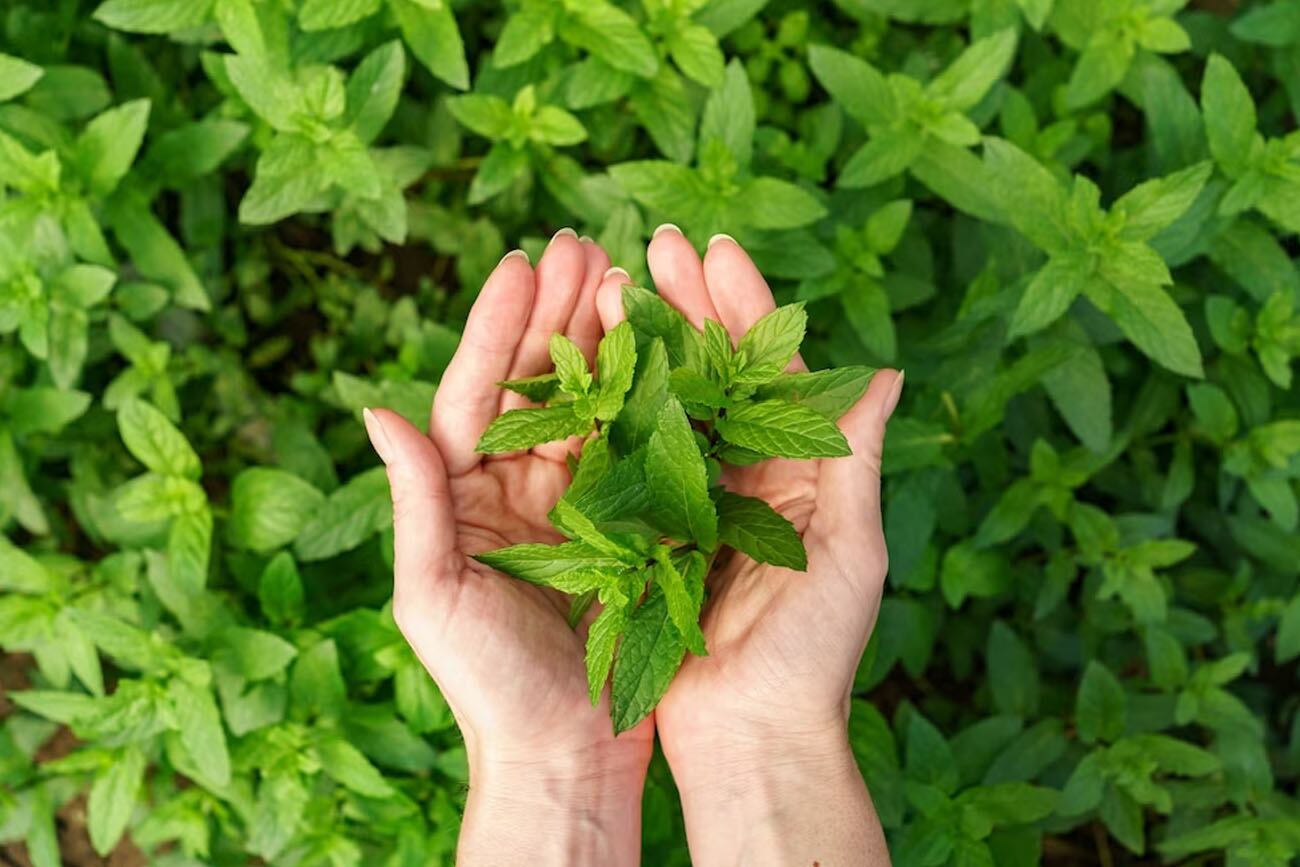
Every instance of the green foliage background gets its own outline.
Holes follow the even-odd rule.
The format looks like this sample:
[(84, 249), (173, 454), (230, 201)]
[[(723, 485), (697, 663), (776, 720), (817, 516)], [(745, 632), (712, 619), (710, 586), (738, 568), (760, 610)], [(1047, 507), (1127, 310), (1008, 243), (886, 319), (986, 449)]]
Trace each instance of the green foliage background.
[[(361, 406), (391, 406), (420, 424), (482, 277), (518, 238), (535, 256), (556, 227), (576, 225), (639, 278), (649, 229), (672, 219), (698, 243), (725, 230), (750, 247), (781, 300), (809, 300), (809, 363), (905, 366), (908, 386), (888, 438), (884, 468), (891, 579), (854, 694), (852, 739), (899, 865), (1182, 862), (1282, 866), (1300, 854), (1300, 743), (1293, 659), (1300, 654), (1300, 407), (1291, 372), (1300, 343), (1295, 239), (1300, 213), (1300, 4), (1151, 0), (580, 0), (10, 0), (0, 15), (0, 646), (5, 651), (0, 730), (0, 840), (23, 842), (32, 864), (51, 867), (86, 833), (96, 851), (144, 852), (156, 864), (450, 864), (466, 776), (464, 749), (445, 705), (389, 617), (391, 538), (387, 485), (358, 423)], [(656, 761), (646, 795), (646, 863), (688, 863), (671, 779)]]

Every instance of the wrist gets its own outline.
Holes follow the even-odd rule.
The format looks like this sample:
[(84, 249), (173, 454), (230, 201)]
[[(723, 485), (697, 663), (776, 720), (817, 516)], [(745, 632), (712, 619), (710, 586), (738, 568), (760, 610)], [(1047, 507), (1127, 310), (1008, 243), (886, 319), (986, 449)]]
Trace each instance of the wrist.
[(635, 864), (639, 855), (641, 801), (651, 743), (630, 745), (619, 742), (541, 751), (519, 751), (511, 749), (471, 749), (469, 792), (462, 829), (458, 864), (528, 863), (536, 865)]
[(676, 747), (665, 741), (665, 749), (681, 798), (693, 863), (702, 867), (736, 864), (768, 866), (803, 863), (888, 865), (882, 833), (843, 726), (812, 727), (783, 732), (772, 729), (717, 732), (718, 737)]

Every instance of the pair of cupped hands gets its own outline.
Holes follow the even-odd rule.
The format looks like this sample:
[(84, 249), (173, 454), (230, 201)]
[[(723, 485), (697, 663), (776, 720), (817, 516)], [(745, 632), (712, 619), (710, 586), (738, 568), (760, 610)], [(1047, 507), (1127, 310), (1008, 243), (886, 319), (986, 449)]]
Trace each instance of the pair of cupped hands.
[[(714, 568), (702, 624), (710, 655), (688, 657), (654, 713), (636, 728), (614, 737), (606, 694), (594, 708), (588, 697), (584, 660), (586, 621), (575, 631), (566, 623), (567, 601), (561, 594), (503, 575), (475, 561), (471, 555), (515, 543), (560, 540), (546, 516), (571, 480), (566, 458), (580, 443), (551, 443), (510, 455), (484, 456), (474, 450), (481, 433), (496, 416), (525, 402), (496, 383), (549, 371), (548, 342), (554, 332), (564, 333), (592, 359), (600, 336), (623, 319), (621, 287), (631, 281), (593, 241), (564, 228), (553, 237), (534, 268), (521, 250), (507, 254), (488, 278), (467, 319), (461, 343), (437, 390), (427, 437), (393, 411), (365, 411), (368, 436), (387, 467), (393, 500), (395, 545), (394, 619), (444, 694), (465, 737), (471, 782), (457, 855), (460, 864), (635, 864), (640, 852), (641, 797), (656, 730), (681, 796), (694, 864), (887, 864), (883, 839), (846, 736), (849, 698), (855, 670), (875, 622), (887, 565), (880, 506), (880, 463), (885, 426), (902, 392), (901, 373), (879, 371), (862, 400), (838, 422), (854, 451), (851, 457), (810, 461), (776, 460), (726, 471), (729, 489), (768, 501), (802, 532), (809, 557), (806, 574), (761, 564), (736, 553)], [(714, 236), (703, 258), (677, 228), (667, 223), (655, 232), (646, 253), (655, 288), (694, 324), (717, 320), (737, 339), (775, 306), (772, 292), (746, 252), (728, 235)]]

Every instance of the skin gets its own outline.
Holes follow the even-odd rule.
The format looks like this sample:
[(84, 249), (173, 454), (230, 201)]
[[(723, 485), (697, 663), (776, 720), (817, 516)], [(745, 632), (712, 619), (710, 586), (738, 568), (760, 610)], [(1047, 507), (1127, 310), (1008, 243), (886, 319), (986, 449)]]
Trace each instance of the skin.
[[(682, 797), (692, 861), (698, 865), (888, 865), (882, 832), (847, 741), (848, 703), (854, 672), (876, 618), (887, 565), (879, 501), (879, 466), (885, 424), (899, 397), (903, 377), (892, 370), (878, 373), (863, 399), (839, 421), (854, 456), (826, 461), (774, 461), (728, 470), (727, 487), (768, 501), (801, 530), (810, 557), (807, 574), (761, 565), (739, 555), (719, 558), (702, 624), (710, 656), (688, 658), (652, 717), (615, 739), (608, 719), (608, 693), (594, 709), (587, 696), (583, 655), (586, 622), (576, 633), (566, 625), (564, 597), (504, 576), (469, 558), (474, 553), (519, 542), (559, 540), (545, 516), (570, 480), (563, 457), (579, 443), (548, 444), (520, 454), (486, 458), (472, 451), (481, 432), (499, 412), (522, 404), (494, 383), (547, 370), (549, 334), (561, 330), (593, 357), (600, 334), (622, 320), (621, 287), (628, 280), (595, 244), (561, 231), (533, 270), (519, 253), (507, 256), (488, 279), (469, 317), (462, 342), (438, 389), (428, 437), (391, 411), (366, 412), (367, 430), (388, 471), (395, 509), (395, 620), (445, 695), (464, 733), (470, 760), (470, 789), (458, 854), (459, 864), (636, 864), (639, 859), (641, 794), (656, 727)], [(736, 339), (775, 305), (768, 286), (741, 247), (725, 235), (713, 239), (703, 261), (675, 226), (655, 232), (646, 257), (658, 292), (697, 325), (714, 318)]]

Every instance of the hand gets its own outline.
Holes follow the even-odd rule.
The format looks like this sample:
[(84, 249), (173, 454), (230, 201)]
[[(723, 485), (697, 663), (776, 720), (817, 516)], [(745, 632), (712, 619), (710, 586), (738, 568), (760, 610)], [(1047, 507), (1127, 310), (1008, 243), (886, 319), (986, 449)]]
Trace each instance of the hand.
[(457, 863), (636, 864), (640, 848), (640, 799), (654, 734), (650, 719), (615, 740), (606, 697), (597, 708), (589, 701), (584, 664), (585, 627), (576, 632), (567, 625), (568, 603), (563, 595), (508, 577), (472, 560), (472, 554), (516, 543), (560, 540), (545, 517), (570, 482), (565, 456), (580, 443), (551, 443), (524, 453), (485, 457), (474, 452), (479, 435), (500, 412), (521, 405), (522, 398), (498, 388), (497, 381), (548, 371), (550, 334), (562, 331), (593, 358), (601, 332), (594, 295), (610, 262), (599, 246), (564, 229), (554, 237), (534, 271), (521, 251), (507, 255), (490, 275), (470, 313), (461, 342), (436, 392), (428, 438), (392, 411), (365, 412), (370, 440), (387, 466), (394, 506), (395, 562), (394, 617), (411, 646), (440, 687), (464, 734), (470, 761), (470, 790)]
[[(773, 460), (727, 471), (724, 482), (730, 490), (764, 499), (796, 525), (809, 552), (807, 573), (759, 564), (738, 553), (718, 564), (709, 580), (709, 600), (702, 620), (709, 656), (689, 656), (655, 712), (660, 738), (683, 798), (694, 864), (887, 864), (882, 836), (846, 738), (849, 699), (856, 668), (876, 619), (887, 565), (880, 506), (880, 461), (885, 425), (903, 386), (901, 373), (881, 370), (860, 402), (839, 423), (854, 452), (851, 457), (813, 461)], [(699, 328), (707, 318), (722, 322), (735, 341), (775, 305), (769, 288), (745, 252), (726, 235), (714, 238), (703, 261), (674, 226), (657, 229), (647, 255), (657, 291)], [(610, 329), (623, 317), (620, 289), (626, 275), (612, 275), (602, 283), (597, 301), (604, 327)]]

